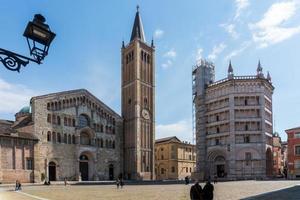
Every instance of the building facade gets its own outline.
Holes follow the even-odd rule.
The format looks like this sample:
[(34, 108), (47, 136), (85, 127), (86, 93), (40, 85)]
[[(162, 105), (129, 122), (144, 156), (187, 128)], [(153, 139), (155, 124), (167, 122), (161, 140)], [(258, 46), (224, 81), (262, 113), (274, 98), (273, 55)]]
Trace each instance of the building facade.
[(273, 138), (273, 175), (275, 176), (279, 176), (283, 175), (284, 165), (283, 167), (282, 158), (282, 150), (281, 139), (278, 133), (274, 133)]
[(155, 75), (154, 71), (155, 65), (153, 40), (150, 46), (146, 42), (139, 12), (137, 9), (129, 45), (122, 44), (122, 55), (121, 60), (122, 82), (122, 116), (115, 112), (87, 90), (83, 89), (67, 91), (32, 97), (30, 101), (30, 106), (24, 108), (16, 114), (16, 121), (0, 120), (0, 182), (15, 182), (16, 178), (23, 182), (38, 182), (46, 180), (57, 181), (66, 179), (82, 181), (113, 180), (120, 175), (126, 179), (154, 179), (154, 137), (155, 105), (154, 98), (155, 90), (154, 85)]
[(296, 128), (289, 129), (284, 132), (286, 132), (288, 137), (287, 144), (288, 151), (287, 152), (287, 174), (288, 178), (293, 179), (300, 178), (300, 127), (296, 127)]
[(155, 169), (156, 179), (159, 180), (174, 179), (172, 180), (183, 179), (188, 175), (190, 178), (192, 171), (193, 173), (195, 168), (196, 162), (196, 158), (195, 145), (185, 142), (180, 141), (177, 137), (173, 136), (173, 137), (162, 138), (155, 141)]
[(204, 60), (202, 60), (194, 69), (192, 73), (193, 77), (193, 103), (195, 112), (196, 144), (197, 159), (195, 176), (201, 179), (204, 179), (215, 176), (226, 179), (263, 178), (272, 175), (273, 166), (272, 149), (272, 136), (273, 131), (272, 120), (272, 96), (274, 88), (272, 85), (269, 73), (265, 79), (260, 62), (257, 68), (257, 75), (249, 76), (234, 76), (232, 64), (229, 64), (227, 78), (215, 82), (214, 71), (214, 65)]

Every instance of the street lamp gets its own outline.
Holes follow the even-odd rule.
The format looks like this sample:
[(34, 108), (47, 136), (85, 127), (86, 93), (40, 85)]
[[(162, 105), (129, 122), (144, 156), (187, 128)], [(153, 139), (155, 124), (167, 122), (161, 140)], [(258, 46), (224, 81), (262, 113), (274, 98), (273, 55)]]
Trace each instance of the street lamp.
[(57, 34), (50, 31), (49, 25), (45, 24), (45, 18), (40, 14), (35, 14), (33, 21), (28, 23), (23, 35), (26, 38), (30, 52), (30, 55), (34, 57), (32, 58), (20, 55), (16, 53), (0, 48), (0, 60), (7, 69), (13, 71), (17, 71), (19, 72), (22, 65), (25, 67), (30, 61), (40, 64), (43, 59), (48, 55), (48, 51), (51, 43)]

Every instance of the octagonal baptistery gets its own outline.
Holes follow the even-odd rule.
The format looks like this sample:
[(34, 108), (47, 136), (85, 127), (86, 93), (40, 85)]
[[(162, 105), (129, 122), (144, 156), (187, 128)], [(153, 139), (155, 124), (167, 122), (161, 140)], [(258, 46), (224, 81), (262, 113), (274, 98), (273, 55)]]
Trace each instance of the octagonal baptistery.
[(35, 148), (34, 163), (34, 170), (35, 181), (41, 180), (43, 176), (48, 180), (52, 181), (68, 179), (69, 180), (80, 180), (84, 181), (103, 180), (113, 180), (122, 173), (123, 168), (122, 151), (122, 119), (119, 115), (85, 89), (81, 89), (50, 94), (34, 97), (31, 100), (32, 120), (34, 124), (33, 132), (40, 140)]
[(228, 77), (219, 81), (214, 81), (214, 66), (204, 61), (194, 71), (195, 78), (194, 97), (194, 102), (196, 113), (196, 147), (197, 157), (196, 170), (200, 179), (216, 178), (221, 179), (227, 179), (264, 178), (272, 175), (272, 134), (273, 130), (272, 121), (272, 96), (274, 88), (272, 85), (270, 74), (265, 79), (259, 62), (257, 70), (257, 75), (247, 76), (234, 76), (231, 62), (228, 69)]

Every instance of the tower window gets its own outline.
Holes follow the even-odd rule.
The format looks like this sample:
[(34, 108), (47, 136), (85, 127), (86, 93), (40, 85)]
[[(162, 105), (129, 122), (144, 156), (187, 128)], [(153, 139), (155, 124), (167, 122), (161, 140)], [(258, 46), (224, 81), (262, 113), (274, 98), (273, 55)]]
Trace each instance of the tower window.
[(216, 121), (219, 121), (219, 116), (217, 115), (216, 117)]
[(247, 123), (245, 126), (245, 131), (249, 131), (247, 130), (249, 129)]
[(219, 139), (216, 139), (215, 142), (216, 145), (219, 145), (220, 143)]
[(128, 104), (131, 104), (131, 98), (128, 99)]
[(248, 101), (249, 100), (245, 99), (244, 104), (247, 105), (248, 105)]
[(146, 97), (144, 99), (144, 103), (147, 107), (148, 104), (148, 101)]
[(219, 132), (220, 134), (220, 130), (218, 126), (216, 130), (218, 134)]

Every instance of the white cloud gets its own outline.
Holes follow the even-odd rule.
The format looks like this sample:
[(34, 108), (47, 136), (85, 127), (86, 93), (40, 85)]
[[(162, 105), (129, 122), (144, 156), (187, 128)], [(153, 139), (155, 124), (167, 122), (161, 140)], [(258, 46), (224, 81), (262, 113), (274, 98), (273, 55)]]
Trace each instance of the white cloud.
[(182, 120), (175, 123), (167, 124), (160, 124), (156, 126), (156, 139), (172, 136), (175, 136), (184, 141), (188, 141), (192, 142), (192, 124), (191, 120)]
[(235, 28), (235, 24), (221, 24), (219, 25), (225, 29), (225, 30), (232, 38), (236, 39), (240, 36), (239, 35), (236, 31)]
[(166, 69), (172, 66), (172, 64), (173, 64), (171, 60), (167, 60), (166, 62), (162, 64), (162, 68), (165, 69)]
[(164, 57), (171, 58), (175, 58), (177, 55), (176, 51), (173, 49), (170, 50), (164, 54)]
[(31, 97), (36, 96), (37, 93), (27, 88), (26, 86), (18, 84), (14, 84), (4, 81), (6, 80), (0, 79), (0, 112), (3, 114), (14, 114), (19, 111), (22, 107), (27, 106), (29, 105)]
[(196, 54), (196, 60), (197, 62), (201, 60), (203, 56), (202, 53), (203, 53), (203, 49), (202, 48), (198, 48)]
[(235, 20), (238, 19), (238, 18), (241, 14), (243, 10), (244, 10), (250, 5), (249, 0), (235, 0), (236, 8), (236, 12), (234, 18)]
[(154, 33), (154, 38), (157, 39), (161, 38), (164, 34), (164, 31), (160, 29), (156, 29)]
[(172, 66), (173, 64), (173, 60), (176, 58), (177, 54), (176, 52), (173, 48), (171, 49), (164, 54), (163, 57), (165, 57), (168, 59), (161, 65), (163, 69), (166, 69)]
[(212, 52), (208, 55), (208, 59), (213, 60), (215, 60), (220, 53), (226, 48), (226, 45), (223, 43), (218, 44), (220, 45), (215, 45), (213, 48)]
[(240, 48), (237, 49), (232, 51), (233, 52), (231, 52), (226, 56), (225, 56), (224, 60), (227, 61), (233, 57), (234, 57), (240, 54), (245, 50), (251, 45), (251, 41), (246, 41), (242, 43), (240, 47)]
[(274, 3), (266, 12), (261, 20), (253, 24), (249, 24), (249, 27), (252, 32), (253, 41), (257, 43), (261, 48), (274, 44), (281, 42), (295, 35), (300, 33), (300, 26), (290, 27), (284, 27), (285, 23), (289, 20), (295, 15), (298, 8), (298, 3), (295, 1), (283, 1), (285, 2)]

